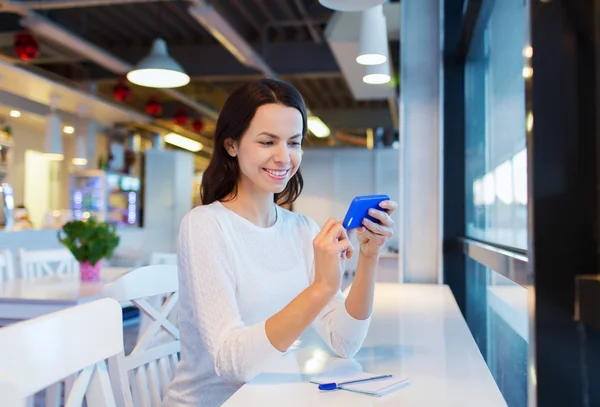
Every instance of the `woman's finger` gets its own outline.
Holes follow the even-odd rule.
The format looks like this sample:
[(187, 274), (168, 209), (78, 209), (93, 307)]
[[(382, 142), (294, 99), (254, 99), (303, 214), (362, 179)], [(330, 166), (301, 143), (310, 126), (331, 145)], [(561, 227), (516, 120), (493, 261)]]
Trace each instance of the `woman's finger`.
[(346, 230), (345, 229), (342, 224), (342, 222), (336, 222), (329, 230), (327, 233), (327, 238), (336, 241), (341, 238), (343, 237), (347, 238)]
[(368, 228), (364, 227), (363, 227), (358, 230), (358, 234), (359, 234), (370, 241), (372, 241), (379, 245), (383, 245), (386, 241), (388, 239), (384, 236), (371, 232)]
[(385, 226), (387, 226), (392, 227), (394, 223), (393, 221), (387, 212), (375, 209), (369, 209), (369, 215), (379, 220)]
[(398, 204), (396, 201), (388, 200), (387, 201), (383, 201), (378, 205), (382, 208), (385, 209), (388, 214), (392, 214), (394, 211), (398, 209)]
[[(352, 244), (349, 240), (345, 239), (344, 239), (334, 244), (334, 246), (335, 250), (341, 252), (346, 252), (347, 254), (346, 255), (349, 259), (354, 252), (354, 250)], [(348, 257), (348, 251), (350, 252), (350, 257)]]
[(372, 233), (376, 235), (379, 235), (388, 237), (392, 235), (393, 233), (391, 228), (390, 227), (379, 224), (376, 223), (367, 218), (363, 219), (363, 225)]
[(350, 244), (345, 253), (346, 258), (349, 259), (352, 257), (354, 250), (350, 240), (350, 237), (347, 230), (346, 229), (342, 227), (340, 234), (338, 238), (339, 241), (348, 241)]
[(326, 222), (321, 229), (321, 230), (319, 233), (319, 235), (324, 236), (328, 234), (333, 226), (337, 223), (335, 219), (333, 218), (329, 218)]

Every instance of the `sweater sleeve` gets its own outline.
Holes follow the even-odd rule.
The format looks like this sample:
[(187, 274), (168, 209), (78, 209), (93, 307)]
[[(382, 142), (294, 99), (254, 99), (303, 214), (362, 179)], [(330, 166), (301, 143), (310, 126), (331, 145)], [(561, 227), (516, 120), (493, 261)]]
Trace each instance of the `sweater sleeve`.
[[(343, 358), (352, 358), (360, 349), (368, 332), (371, 316), (364, 320), (358, 320), (352, 317), (346, 309), (345, 302), (346, 298), (340, 290), (319, 314), (312, 324), (315, 330), (334, 353)], [(310, 220), (313, 239), (318, 233), (320, 227), (312, 220)], [(309, 280), (311, 284), (314, 282), (315, 275), (314, 260), (310, 272)]]
[(204, 213), (196, 213), (197, 209), (186, 214), (181, 224), (178, 241), (178, 252), (180, 283), (180, 289), (186, 291), (190, 303), (181, 305), (191, 307), (190, 312), (193, 317), (192, 324), (196, 326), (201, 340), (205, 345), (215, 369), (216, 374), (233, 383), (238, 384), (244, 383), (259, 374), (270, 361), (283, 353), (272, 346), (265, 332), (265, 321), (247, 327), (241, 319), (236, 299), (236, 283), (224, 233), (214, 216)]

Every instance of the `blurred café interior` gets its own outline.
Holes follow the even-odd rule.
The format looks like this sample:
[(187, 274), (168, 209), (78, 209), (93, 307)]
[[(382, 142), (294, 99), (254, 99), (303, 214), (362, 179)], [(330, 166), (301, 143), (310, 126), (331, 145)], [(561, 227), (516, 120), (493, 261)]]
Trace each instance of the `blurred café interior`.
[[(330, 216), (341, 220), (354, 196), (386, 193), (401, 205), (394, 215), (395, 233), (380, 254), (372, 329), (357, 359), (367, 369), (388, 369), (412, 376), (412, 386), (382, 400), (381, 405), (450, 406), (600, 406), (600, 391), (593, 384), (600, 375), (599, 267), (598, 126), (595, 121), (599, 98), (600, 1), (507, 0), (0, 0), (0, 327), (32, 320), (108, 297), (110, 283), (147, 265), (176, 265), (177, 239), (182, 216), (201, 203), (200, 184), (215, 147), (213, 137), (219, 112), (229, 94), (245, 82), (270, 76), (291, 83), (302, 93), (308, 109), (308, 129), (301, 168), (306, 186), (299, 199), (285, 209), (311, 216), (321, 227)], [(92, 219), (108, 226), (118, 238), (103, 260), (99, 282), (80, 279), (80, 264), (60, 238), (69, 223)], [(125, 353), (134, 349), (153, 320), (128, 299), (121, 301)], [(269, 401), (249, 381), (226, 405), (280, 405), (282, 398)], [(35, 405), (59, 406), (60, 385), (31, 399)], [(301, 374), (311, 374), (328, 356), (309, 352)], [(351, 286), (357, 268), (356, 257), (346, 262), (342, 290)], [(315, 400), (293, 387), (302, 401), (326, 406), (326, 397)], [(369, 405), (370, 399), (347, 399), (344, 405)], [(0, 393), (5, 368), (0, 361)]]

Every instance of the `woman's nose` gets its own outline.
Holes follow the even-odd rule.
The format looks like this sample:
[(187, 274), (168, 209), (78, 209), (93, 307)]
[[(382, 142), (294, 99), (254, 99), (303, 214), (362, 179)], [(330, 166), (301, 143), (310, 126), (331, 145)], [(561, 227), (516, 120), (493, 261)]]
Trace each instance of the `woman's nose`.
[(290, 154), (289, 150), (286, 145), (282, 147), (278, 148), (274, 156), (274, 161), (278, 163), (285, 164), (289, 163), (290, 161)]

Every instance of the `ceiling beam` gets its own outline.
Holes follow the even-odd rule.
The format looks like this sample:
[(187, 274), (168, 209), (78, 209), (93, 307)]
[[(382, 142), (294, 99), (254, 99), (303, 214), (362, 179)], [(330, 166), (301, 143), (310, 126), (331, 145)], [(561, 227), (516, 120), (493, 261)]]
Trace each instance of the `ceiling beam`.
[(383, 127), (393, 127), (393, 122), (388, 108), (369, 109), (353, 108), (346, 108), (344, 109), (313, 109), (313, 114), (317, 116), (330, 127), (336, 129), (361, 129)]
[[(339, 74), (339, 68), (327, 45), (308, 42), (294, 43), (275, 43), (269, 44), (269, 58), (267, 62), (271, 68), (281, 76), (301, 74), (308, 72), (314, 75), (323, 74)], [(246, 67), (234, 58), (232, 54), (219, 44), (176, 45), (168, 45), (169, 54), (178, 61), (189, 75), (193, 77), (212, 76), (247, 75), (257, 74), (256, 70)], [(107, 52), (133, 64), (148, 54), (148, 47), (132, 46), (119, 46), (105, 49)], [(92, 66), (90, 74), (91, 78), (100, 79), (115, 76)], [(252, 44), (255, 49), (259, 49), (261, 44)]]

